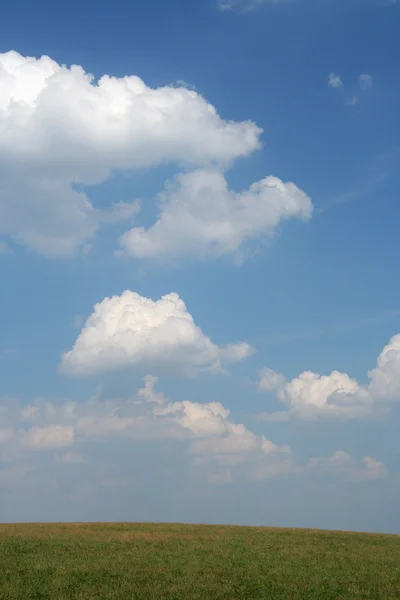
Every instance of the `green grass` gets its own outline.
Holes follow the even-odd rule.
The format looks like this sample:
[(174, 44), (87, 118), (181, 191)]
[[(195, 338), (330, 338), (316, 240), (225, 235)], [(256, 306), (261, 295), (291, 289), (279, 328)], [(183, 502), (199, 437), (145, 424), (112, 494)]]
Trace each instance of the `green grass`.
[(47, 600), (76, 599), (117, 600), (208, 599), (212, 600), (303, 599), (311, 600), (370, 599), (383, 600), (400, 599), (400, 537), (337, 532), (213, 526), (130, 524), (66, 524), (36, 525), (0, 525), (0, 600)]

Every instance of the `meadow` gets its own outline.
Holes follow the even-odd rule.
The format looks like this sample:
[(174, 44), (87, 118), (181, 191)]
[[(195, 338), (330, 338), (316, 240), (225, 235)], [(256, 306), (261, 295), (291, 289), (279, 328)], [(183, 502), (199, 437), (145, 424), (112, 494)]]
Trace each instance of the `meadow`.
[(400, 599), (400, 536), (395, 536), (324, 531), (243, 527), (161, 524), (40, 524), (0, 525), (0, 600), (89, 600), (152, 600), (234, 600), (283, 600)]

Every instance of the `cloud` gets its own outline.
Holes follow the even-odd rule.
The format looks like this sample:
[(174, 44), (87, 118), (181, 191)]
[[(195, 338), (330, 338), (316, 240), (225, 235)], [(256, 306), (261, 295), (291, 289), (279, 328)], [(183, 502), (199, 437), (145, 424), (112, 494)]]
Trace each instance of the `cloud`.
[(167, 417), (177, 424), (191, 431), (196, 437), (205, 438), (215, 435), (221, 435), (227, 431), (227, 426), (226, 421), (230, 413), (219, 402), (204, 404), (195, 403), (188, 401), (182, 401), (168, 404), (154, 409), (154, 415), (161, 417)]
[[(106, 453), (118, 446), (123, 453), (129, 452), (129, 444), (143, 444), (137, 458), (149, 450), (150, 444), (164, 454), (174, 448), (186, 465), (186, 477), (202, 484), (224, 485), (242, 482), (260, 482), (274, 477), (312, 475), (331, 477), (354, 481), (372, 481), (388, 474), (385, 465), (370, 456), (358, 461), (343, 451), (338, 451), (330, 458), (314, 458), (302, 465), (296, 464), (290, 446), (276, 444), (263, 435), (256, 434), (243, 424), (234, 421), (228, 408), (219, 402), (193, 402), (189, 400), (170, 402), (161, 391), (156, 390), (157, 378), (149, 375), (144, 378), (144, 386), (127, 400), (99, 400), (96, 396), (84, 402), (66, 401), (55, 404), (41, 399), (16, 411), (15, 404), (1, 407), (4, 419), (8, 424), (7, 433), (1, 437), (0, 480), (9, 480), (8, 472), (18, 469), (34, 471), (39, 477), (42, 467), (37, 461), (37, 450), (47, 454), (56, 466), (68, 465), (69, 472), (81, 474), (83, 466), (90, 464), (90, 474), (100, 473), (100, 487), (105, 477), (109, 481), (119, 481), (115, 474), (105, 472), (102, 460), (98, 455), (98, 441)], [(129, 476), (125, 473), (124, 483), (129, 483)], [(74, 481), (79, 486), (82, 482)]]
[(270, 176), (252, 184), (249, 189), (238, 193), (229, 190), (224, 175), (216, 170), (206, 170), (202, 169), (176, 177), (175, 181), (168, 184), (159, 198), (160, 213), (157, 222), (149, 228), (135, 227), (122, 236), (120, 242), (122, 247), (128, 255), (138, 258), (156, 259), (161, 260), (191, 257), (200, 258), (208, 258), (236, 253), (249, 241), (271, 237), (280, 222), (292, 218), (307, 220), (312, 217), (312, 204), (310, 198), (301, 190), (292, 183), (283, 183), (280, 179)]
[(224, 12), (227, 11), (231, 11), (237, 9), (245, 12), (255, 10), (255, 9), (267, 4), (275, 5), (275, 4), (287, 2), (289, 0), (227, 0), (229, 1), (220, 0), (218, 4), (219, 10)]
[(155, 301), (128, 290), (120, 296), (105, 299), (94, 306), (94, 311), (85, 324), (71, 350), (63, 355), (61, 363), (61, 371), (74, 375), (93, 375), (125, 367), (164, 366), (190, 374), (205, 370), (217, 372), (221, 372), (224, 364), (240, 361), (251, 355), (253, 349), (247, 343), (241, 342), (221, 347), (213, 343), (194, 322), (193, 318), (182, 299), (175, 293), (168, 294)]
[(354, 95), (346, 99), (345, 104), (348, 106), (354, 106), (359, 102), (359, 98), (356, 96)]
[[(361, 74), (358, 78), (358, 84), (360, 88), (364, 91), (370, 89), (373, 85), (373, 77), (369, 74)], [(334, 73), (330, 73), (328, 77), (328, 85), (333, 88), (338, 89), (344, 89), (344, 85), (342, 81), (340, 76)], [(347, 106), (355, 106), (359, 101), (359, 97), (355, 94), (354, 94), (346, 98), (345, 103)]]
[[(291, 474), (324, 473), (355, 480), (373, 480), (386, 474), (386, 466), (370, 457), (364, 458), (360, 464), (343, 451), (335, 453), (331, 459), (315, 458), (303, 465), (296, 465), (289, 445), (277, 445), (263, 435), (257, 435), (241, 423), (236, 423), (231, 417), (230, 411), (219, 402), (193, 402), (189, 400), (170, 403), (163, 393), (156, 390), (157, 378), (153, 376), (145, 376), (143, 387), (127, 400), (100, 400), (94, 397), (85, 402), (66, 401), (56, 404), (41, 399), (16, 411), (15, 405), (0, 407), (9, 426), (4, 434), (0, 436), (1, 448), (10, 447), (6, 466), (23, 464), (31, 469), (37, 467), (32, 449), (50, 453), (55, 464), (73, 466), (86, 464), (89, 450), (91, 469), (102, 468), (96, 461), (97, 452), (90, 451), (95, 441), (100, 439), (103, 448), (114, 440), (145, 444), (163, 442), (164, 451), (170, 444), (180, 449), (180, 455), (185, 457), (191, 474), (198, 480), (215, 484), (227, 484), (240, 481), (261, 481), (274, 477)], [(64, 447), (69, 447), (65, 452), (57, 452)], [(0, 463), (0, 480), (3, 471)]]
[(74, 442), (75, 433), (72, 427), (63, 425), (51, 425), (44, 427), (33, 427), (21, 433), (21, 441), (22, 445), (33, 450), (52, 449), (70, 445)]
[(311, 371), (306, 371), (289, 381), (282, 375), (268, 368), (261, 369), (258, 389), (265, 392), (274, 392), (279, 400), (286, 406), (287, 410), (273, 413), (263, 413), (262, 418), (266, 420), (278, 421), (293, 417), (303, 419), (324, 418), (343, 419), (366, 418), (370, 417), (381, 411), (386, 411), (392, 402), (400, 402), (400, 334), (396, 334), (389, 342), (378, 356), (376, 368), (368, 372), (369, 380), (368, 385), (363, 385), (345, 373), (334, 371), (328, 375), (320, 375)]
[(38, 59), (24, 56), (12, 51), (0, 55), (0, 234), (43, 255), (55, 257), (72, 256), (104, 224), (133, 218), (138, 209), (137, 204), (114, 204), (107, 210), (96, 209), (78, 186), (103, 183), (115, 169), (134, 169), (170, 163), (197, 166), (216, 164), (226, 168), (236, 157), (246, 156), (260, 146), (259, 138), (262, 130), (250, 121), (236, 122), (223, 120), (212, 105), (197, 92), (186, 87), (167, 86), (151, 89), (137, 76), (114, 77), (106, 74), (97, 81), (80, 66), (74, 65), (68, 68), (45, 56)]
[(364, 90), (370, 89), (373, 85), (373, 77), (369, 74), (361, 74), (358, 79), (360, 87)]
[(328, 85), (333, 88), (339, 88), (343, 87), (343, 84), (340, 76), (336, 74), (332, 73), (330, 73), (328, 77)]
[(391, 338), (389, 342), (384, 348), (378, 357), (377, 362), (377, 366), (373, 370), (369, 371), (370, 383), (368, 387), (369, 392), (375, 399), (385, 399), (395, 401), (400, 400), (400, 333)]
[[(279, 446), (273, 443), (264, 436), (257, 435), (250, 431), (245, 425), (232, 422), (229, 411), (220, 402), (214, 402), (202, 404), (189, 401), (168, 403), (164, 397), (154, 392), (154, 386), (158, 380), (153, 377), (146, 377), (145, 386), (139, 393), (148, 402), (157, 404), (153, 410), (153, 416), (166, 419), (181, 428), (190, 432), (188, 452), (196, 466), (205, 466), (211, 470), (207, 477), (219, 482), (220, 476), (225, 481), (225, 468), (233, 468), (246, 465), (247, 472), (240, 475), (250, 479), (260, 479), (260, 474), (259, 468), (263, 467), (263, 479), (270, 475), (285, 472), (292, 468), (291, 449), (287, 446)], [(178, 432), (171, 429), (171, 435), (180, 436)], [(233, 471), (229, 471), (229, 481), (232, 481), (232, 475)]]
[[(59, 404), (43, 401), (37, 401), (8, 416), (12, 423), (0, 436), (3, 445), (12, 444), (16, 455), (20, 457), (22, 451), (39, 450), (51, 451), (66, 446), (75, 446), (63, 454), (54, 453), (54, 461), (59, 464), (81, 464), (85, 461), (84, 450), (90, 441), (99, 438), (103, 440), (121, 439), (146, 442), (161, 440), (185, 444), (187, 457), (193, 466), (200, 469), (208, 468), (207, 477), (223, 470), (228, 464), (231, 468), (247, 464), (250, 470), (248, 475), (251, 479), (251, 467), (264, 465), (266, 472), (277, 474), (279, 463), (285, 472), (291, 459), (291, 448), (276, 446), (264, 436), (257, 436), (243, 425), (234, 423), (230, 417), (230, 411), (219, 402), (198, 403), (187, 400), (179, 402), (169, 402), (162, 392), (156, 391), (157, 377), (146, 375), (143, 386), (131, 399), (123, 401), (100, 401), (95, 397), (85, 402), (75, 402), (69, 401)], [(267, 466), (274, 464), (273, 468), (268, 471)], [(74, 447), (80, 448), (79, 453)]]
[(295, 473), (298, 469), (293, 461), (291, 448), (287, 445), (279, 446), (273, 443), (264, 436), (257, 436), (243, 425), (229, 422), (226, 425), (226, 434), (222, 436), (195, 440), (191, 445), (189, 451), (193, 456), (194, 464), (208, 470), (208, 480), (213, 483), (230, 483), (238, 477), (243, 480), (252, 481), (261, 481), (284, 474)]
[(333, 474), (340, 475), (341, 477), (350, 481), (373, 481), (387, 476), (388, 472), (387, 467), (381, 462), (369, 456), (363, 458), (358, 462), (345, 451), (336, 451), (329, 459), (317, 458), (311, 459), (308, 467), (312, 470), (322, 470), (324, 473), (329, 472)]

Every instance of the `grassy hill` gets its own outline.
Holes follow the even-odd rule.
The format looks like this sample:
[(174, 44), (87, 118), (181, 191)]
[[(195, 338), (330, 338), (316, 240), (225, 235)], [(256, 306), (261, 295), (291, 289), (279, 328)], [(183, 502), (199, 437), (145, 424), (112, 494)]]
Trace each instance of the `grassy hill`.
[(157, 524), (119, 524), (102, 524), (0, 525), (0, 600), (76, 599), (117, 600), (207, 599), (214, 600), (254, 600), (258, 599), (317, 600), (363, 599), (390, 600), (400, 598), (400, 537), (353, 533), (240, 527)]

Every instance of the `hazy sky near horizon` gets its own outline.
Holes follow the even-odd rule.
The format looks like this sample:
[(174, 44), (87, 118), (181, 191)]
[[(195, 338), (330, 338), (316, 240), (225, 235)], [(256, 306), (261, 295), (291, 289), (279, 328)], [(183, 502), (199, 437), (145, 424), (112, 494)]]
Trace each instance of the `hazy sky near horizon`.
[(201, 0), (97, 3), (73, 0), (66, 6), (22, 0), (1, 17), (0, 34), (0, 521), (151, 520), (272, 525), (400, 532), (400, 358), (399, 207), (400, 3), (387, 0)]

